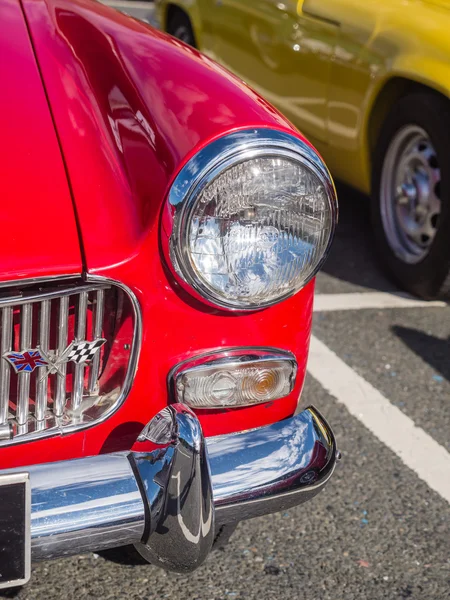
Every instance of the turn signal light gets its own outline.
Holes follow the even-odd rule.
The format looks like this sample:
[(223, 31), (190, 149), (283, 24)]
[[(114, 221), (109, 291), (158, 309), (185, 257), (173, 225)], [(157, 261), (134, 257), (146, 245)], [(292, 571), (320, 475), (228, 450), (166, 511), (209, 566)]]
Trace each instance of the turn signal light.
[(242, 349), (239, 355), (236, 350), (230, 350), (224, 353), (202, 356), (178, 366), (172, 373), (176, 400), (196, 409), (227, 408), (249, 406), (279, 399), (288, 395), (294, 389), (297, 366), (295, 357), (289, 353), (273, 349), (249, 349), (242, 355)]

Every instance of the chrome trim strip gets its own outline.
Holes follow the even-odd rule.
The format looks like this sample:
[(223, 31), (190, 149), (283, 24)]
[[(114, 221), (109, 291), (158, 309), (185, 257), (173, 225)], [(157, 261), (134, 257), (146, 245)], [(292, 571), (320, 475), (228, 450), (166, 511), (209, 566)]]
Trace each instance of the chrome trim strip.
[[(102, 331), (104, 311), (104, 289), (98, 289), (95, 294), (96, 298), (95, 305), (95, 317), (93, 325), (92, 339), (102, 338)], [(98, 377), (99, 373), (101, 352), (100, 351), (95, 354), (89, 368), (89, 378), (88, 389), (89, 393), (93, 393), (95, 390), (98, 383)]]
[(187, 230), (186, 226), (198, 195), (204, 187), (222, 171), (245, 160), (260, 156), (284, 156), (301, 163), (315, 173), (323, 183), (326, 190), (332, 217), (333, 226), (324, 255), (308, 279), (303, 282), (302, 288), (312, 279), (325, 261), (330, 249), (338, 216), (338, 209), (334, 184), (326, 165), (315, 151), (304, 141), (294, 135), (276, 130), (260, 128), (239, 131), (227, 135), (214, 141), (202, 149), (185, 164), (174, 180), (170, 189), (163, 217), (161, 232), (162, 249), (167, 264), (177, 282), (187, 291), (197, 299), (210, 306), (231, 311), (254, 311), (278, 303), (295, 294), (298, 290), (288, 293), (274, 301), (253, 306), (229, 303), (217, 297), (199, 281), (193, 269), (188, 255)]
[(3, 357), (4, 354), (12, 350), (13, 320), (13, 316), (12, 307), (5, 307), (1, 309), (2, 313), (2, 327), (1, 336), (0, 359), (0, 424), (4, 424), (8, 422), (9, 406), (10, 375), (10, 367), (8, 362)]
[[(28, 419), (30, 387), (30, 383), (31, 373), (23, 371), (18, 374), (18, 392), (17, 397), (16, 420), (19, 426), (27, 424)], [(31, 347), (32, 333), (32, 316), (33, 308), (31, 304), (23, 304), (21, 312), (20, 341), (20, 350), (22, 352)]]
[[(68, 336), (68, 321), (69, 299), (69, 295), (66, 295), (60, 298), (58, 321), (58, 351), (61, 355), (67, 346)], [(59, 368), (56, 379), (56, 386), (54, 411), (56, 416), (59, 417), (63, 416), (66, 400), (66, 383), (67, 363), (62, 363)]]
[[(80, 285), (78, 286), (68, 287), (45, 292), (45, 291), (38, 293), (35, 292), (28, 295), (25, 293), (19, 296), (4, 298), (0, 298), (0, 306), (15, 306), (43, 301), (44, 300), (50, 300), (68, 296), (80, 294), (86, 292), (92, 291), (92, 286), (86, 285)], [(105, 289), (109, 289), (110, 285), (105, 285)], [(9, 285), (13, 286), (13, 282)]]
[(83, 273), (79, 272), (81, 273), (75, 274), (45, 276), (30, 278), (19, 278), (12, 281), (11, 280), (5, 281), (0, 281), (0, 289), (6, 287), (16, 287), (36, 285), (43, 283), (63, 281), (68, 281), (72, 280), (81, 279)]
[[(36, 397), (35, 416), (37, 421), (44, 421), (47, 405), (48, 381), (48, 371), (46, 367), (42, 367), (37, 370), (36, 391)], [(39, 348), (48, 353), (49, 348), (50, 326), (50, 318), (51, 300), (45, 300), (41, 302), (39, 322)]]
[[(142, 432), (130, 453), (124, 452), (27, 467), (30, 476), (32, 492), (31, 534), (33, 559), (46, 559), (133, 543), (148, 561), (173, 570), (188, 571), (202, 563), (211, 546), (215, 526), (281, 510), (303, 503), (318, 493), (330, 478), (337, 459), (335, 439), (327, 424), (317, 411), (311, 407), (290, 419), (250, 431), (204, 439), (197, 417), (186, 406), (175, 404), (159, 412)], [(147, 451), (149, 439), (155, 449)], [(211, 512), (211, 488), (214, 508)]]
[[(73, 411), (77, 411), (81, 404), (83, 397), (84, 381), (85, 363), (76, 363), (73, 372), (73, 382), (71, 402), (71, 407)], [(76, 341), (84, 340), (86, 336), (86, 325), (88, 301), (88, 292), (84, 291), (78, 295), (77, 325), (76, 326)]]

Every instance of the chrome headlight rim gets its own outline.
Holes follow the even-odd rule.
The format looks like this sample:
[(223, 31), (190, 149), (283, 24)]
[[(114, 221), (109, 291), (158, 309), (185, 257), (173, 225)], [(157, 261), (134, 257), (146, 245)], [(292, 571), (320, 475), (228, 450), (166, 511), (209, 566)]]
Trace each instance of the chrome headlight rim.
[[(213, 141), (201, 149), (184, 165), (175, 178), (169, 191), (163, 223), (163, 232), (162, 247), (168, 265), (177, 282), (196, 299), (213, 308), (236, 312), (252, 312), (280, 303), (303, 289), (316, 274), (326, 259), (333, 239), (338, 213), (335, 187), (327, 167), (317, 153), (304, 141), (289, 133), (277, 130), (260, 128), (242, 130), (228, 134)], [(332, 223), (330, 235), (323, 255), (301, 286), (266, 302), (248, 303), (227, 300), (215, 293), (201, 281), (195, 272), (189, 253), (188, 235), (189, 231), (189, 220), (201, 192), (217, 177), (226, 170), (248, 160), (261, 157), (268, 158), (282, 158), (299, 163), (318, 177), (325, 190)]]

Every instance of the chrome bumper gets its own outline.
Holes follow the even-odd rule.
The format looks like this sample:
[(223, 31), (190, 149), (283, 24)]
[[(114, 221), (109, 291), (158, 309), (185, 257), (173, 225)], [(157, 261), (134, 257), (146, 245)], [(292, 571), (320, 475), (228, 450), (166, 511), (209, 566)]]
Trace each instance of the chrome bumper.
[(217, 528), (221, 525), (285, 509), (301, 503), (316, 495), (329, 479), (334, 469), (337, 454), (334, 437), (328, 425), (313, 407), (290, 419), (265, 427), (241, 433), (204, 439), (197, 417), (185, 406), (175, 404), (158, 414), (143, 431), (132, 451), (34, 466), (14, 471), (29, 473), (31, 484), (31, 543), (33, 559), (43, 559), (133, 544), (148, 561), (168, 569), (182, 572), (193, 570), (203, 562), (211, 548)]

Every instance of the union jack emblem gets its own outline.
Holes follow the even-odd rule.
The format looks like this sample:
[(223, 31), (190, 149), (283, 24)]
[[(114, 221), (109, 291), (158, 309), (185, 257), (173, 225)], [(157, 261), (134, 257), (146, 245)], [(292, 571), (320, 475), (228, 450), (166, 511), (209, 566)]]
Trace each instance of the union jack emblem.
[(33, 349), (22, 352), (10, 352), (3, 355), (6, 360), (12, 365), (16, 373), (25, 372), (31, 373), (38, 367), (48, 366), (49, 364), (48, 360), (43, 355), (39, 349)]
[(79, 364), (90, 362), (101, 347), (106, 343), (106, 339), (102, 338), (98, 338), (94, 341), (78, 340), (73, 340), (60, 356), (54, 351), (47, 352), (38, 347), (34, 349), (28, 349), (21, 352), (9, 352), (4, 354), (3, 358), (7, 360), (12, 366), (16, 373), (27, 372), (32, 373), (36, 368), (43, 367), (47, 367), (46, 371), (41, 379), (50, 374), (58, 373), (62, 374), (59, 368), (63, 363), (72, 362)]

